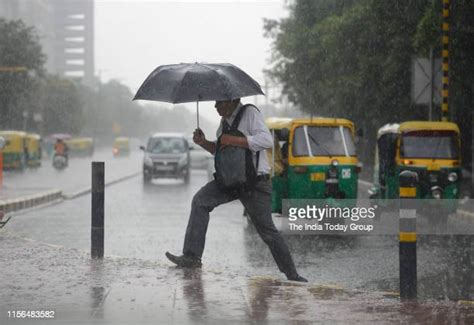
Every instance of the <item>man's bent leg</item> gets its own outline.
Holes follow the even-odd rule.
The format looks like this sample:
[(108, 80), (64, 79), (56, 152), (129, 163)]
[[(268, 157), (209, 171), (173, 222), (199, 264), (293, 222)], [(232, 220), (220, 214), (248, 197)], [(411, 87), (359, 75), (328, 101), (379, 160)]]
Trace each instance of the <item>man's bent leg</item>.
[(216, 207), (222, 204), (234, 200), (235, 198), (227, 194), (218, 188), (217, 183), (213, 180), (201, 188), (193, 197), (190, 215), (186, 232), (183, 249), (183, 253), (185, 256), (189, 256), (201, 258), (204, 250), (206, 236), (209, 220), (209, 213)]
[(284, 273), (289, 277), (293, 277), (297, 276), (297, 271), (287, 245), (284, 239), (274, 225), (271, 215), (271, 185), (270, 181), (259, 181), (251, 196), (244, 196), (240, 197), (241, 202), (247, 210), (250, 218), (260, 236), (267, 245), (268, 245), (274, 259), (280, 271)]

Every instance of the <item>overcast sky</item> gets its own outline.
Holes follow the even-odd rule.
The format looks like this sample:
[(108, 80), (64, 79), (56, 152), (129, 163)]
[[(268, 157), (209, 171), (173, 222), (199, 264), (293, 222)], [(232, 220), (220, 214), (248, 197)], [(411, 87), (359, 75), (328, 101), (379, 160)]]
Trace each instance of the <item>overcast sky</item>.
[[(212, 63), (229, 62), (240, 67), (263, 85), (263, 69), (267, 67), (270, 54), (270, 40), (263, 37), (263, 17), (277, 19), (287, 15), (283, 0), (263, 1), (197, 1), (125, 0), (95, 0), (95, 32), (96, 70), (104, 82), (114, 78), (129, 86), (134, 93), (150, 72), (160, 65), (184, 62), (207, 62)], [(217, 119), (216, 114), (210, 103), (203, 103), (201, 111), (205, 117)], [(194, 108), (196, 104), (187, 106)]]

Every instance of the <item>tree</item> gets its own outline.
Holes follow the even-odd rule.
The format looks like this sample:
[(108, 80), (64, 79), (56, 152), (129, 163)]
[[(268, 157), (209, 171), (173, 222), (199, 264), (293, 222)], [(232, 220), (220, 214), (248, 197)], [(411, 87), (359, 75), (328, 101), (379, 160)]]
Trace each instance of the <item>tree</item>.
[(39, 80), (45, 73), (44, 66), (46, 58), (42, 51), (38, 38), (34, 28), (26, 26), (21, 20), (13, 21), (8, 21), (0, 18), (0, 116), (0, 128), (13, 128), (20, 129), (23, 125), (23, 112), (26, 111), (30, 117), (38, 108), (35, 104), (35, 95), (39, 86)]
[(42, 91), (42, 96), (43, 116), (44, 127), (43, 132), (47, 133), (65, 133), (78, 134), (81, 130), (84, 124), (83, 109), (83, 103), (78, 92), (77, 87), (73, 82), (67, 79), (63, 79), (57, 76), (49, 76), (45, 79)]
[(373, 146), (377, 129), (385, 123), (421, 118), (423, 112), (415, 108), (411, 101), (411, 60), (416, 53), (413, 43), (413, 37), (417, 31), (418, 24), (428, 5), (429, 1), (406, 1), (402, 3), (384, 0), (328, 1), (299, 0), (291, 7), (289, 17), (278, 22), (266, 21), (266, 35), (273, 38), (273, 45), (276, 52), (273, 57), (274, 68), (270, 72), (271, 77), (283, 84), (284, 91), (292, 102), (308, 113), (333, 117), (344, 117), (350, 119), (367, 130), (366, 135), (367, 142), (360, 148), (367, 150), (361, 152), (364, 158), (373, 158)]

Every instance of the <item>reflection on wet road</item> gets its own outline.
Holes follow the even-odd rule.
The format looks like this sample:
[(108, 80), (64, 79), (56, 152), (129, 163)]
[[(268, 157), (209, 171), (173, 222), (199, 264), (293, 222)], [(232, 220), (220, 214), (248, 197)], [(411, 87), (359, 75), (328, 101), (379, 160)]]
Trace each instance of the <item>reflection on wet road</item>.
[[(181, 251), (192, 196), (208, 179), (205, 171), (193, 170), (191, 184), (187, 185), (178, 180), (156, 180), (150, 185), (144, 185), (140, 176), (107, 188), (106, 192), (105, 243), (106, 254), (132, 258), (139, 258), (167, 263), (163, 253), (168, 250), (177, 253)], [(398, 236), (294, 236), (286, 236), (300, 273), (312, 282), (341, 286), (353, 290), (371, 290), (398, 291)], [(283, 279), (283, 275), (279, 273), (268, 249), (242, 215), (242, 207), (237, 201), (217, 208), (212, 212), (203, 259), (204, 269), (216, 270), (237, 276), (274, 276)], [(465, 263), (472, 263), (472, 240), (460, 244), (460, 236), (420, 236), (418, 244), (418, 269), (419, 297), (439, 299), (463, 299), (472, 294), (473, 282), (473, 273), (466, 271)], [(54, 244), (88, 251), (90, 243), (90, 196), (84, 196), (71, 201), (18, 216), (12, 221), (9, 229), (23, 236)], [(463, 251), (458, 247), (467, 247)]]

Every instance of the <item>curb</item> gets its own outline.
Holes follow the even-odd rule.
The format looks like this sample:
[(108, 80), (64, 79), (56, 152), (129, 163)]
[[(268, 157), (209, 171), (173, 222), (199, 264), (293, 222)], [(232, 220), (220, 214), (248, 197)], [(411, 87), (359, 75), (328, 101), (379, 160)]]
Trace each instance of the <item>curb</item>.
[(20, 210), (29, 208), (56, 200), (62, 199), (62, 191), (57, 189), (45, 191), (42, 192), (13, 199), (0, 200), (0, 209), (6, 213)]
[[(62, 190), (54, 189), (12, 199), (0, 200), (0, 211), (3, 211), (4, 213), (8, 213), (25, 209), (31, 208), (36, 206), (41, 205), (54, 201), (62, 199), (69, 200), (73, 199), (91, 192), (91, 188), (89, 187), (77, 192), (70, 195), (64, 194)], [(113, 180), (105, 184), (105, 186), (109, 186), (125, 180), (137, 176), (142, 172), (135, 172), (135, 173)]]
[[(62, 194), (62, 198), (66, 200), (71, 200), (86, 194), (90, 193), (93, 189), (90, 187), (88, 187), (71, 194)], [(142, 173), (140, 170), (139, 172), (135, 172), (129, 175), (124, 176), (105, 183), (105, 187), (115, 184), (128, 179), (132, 178), (141, 174)]]

